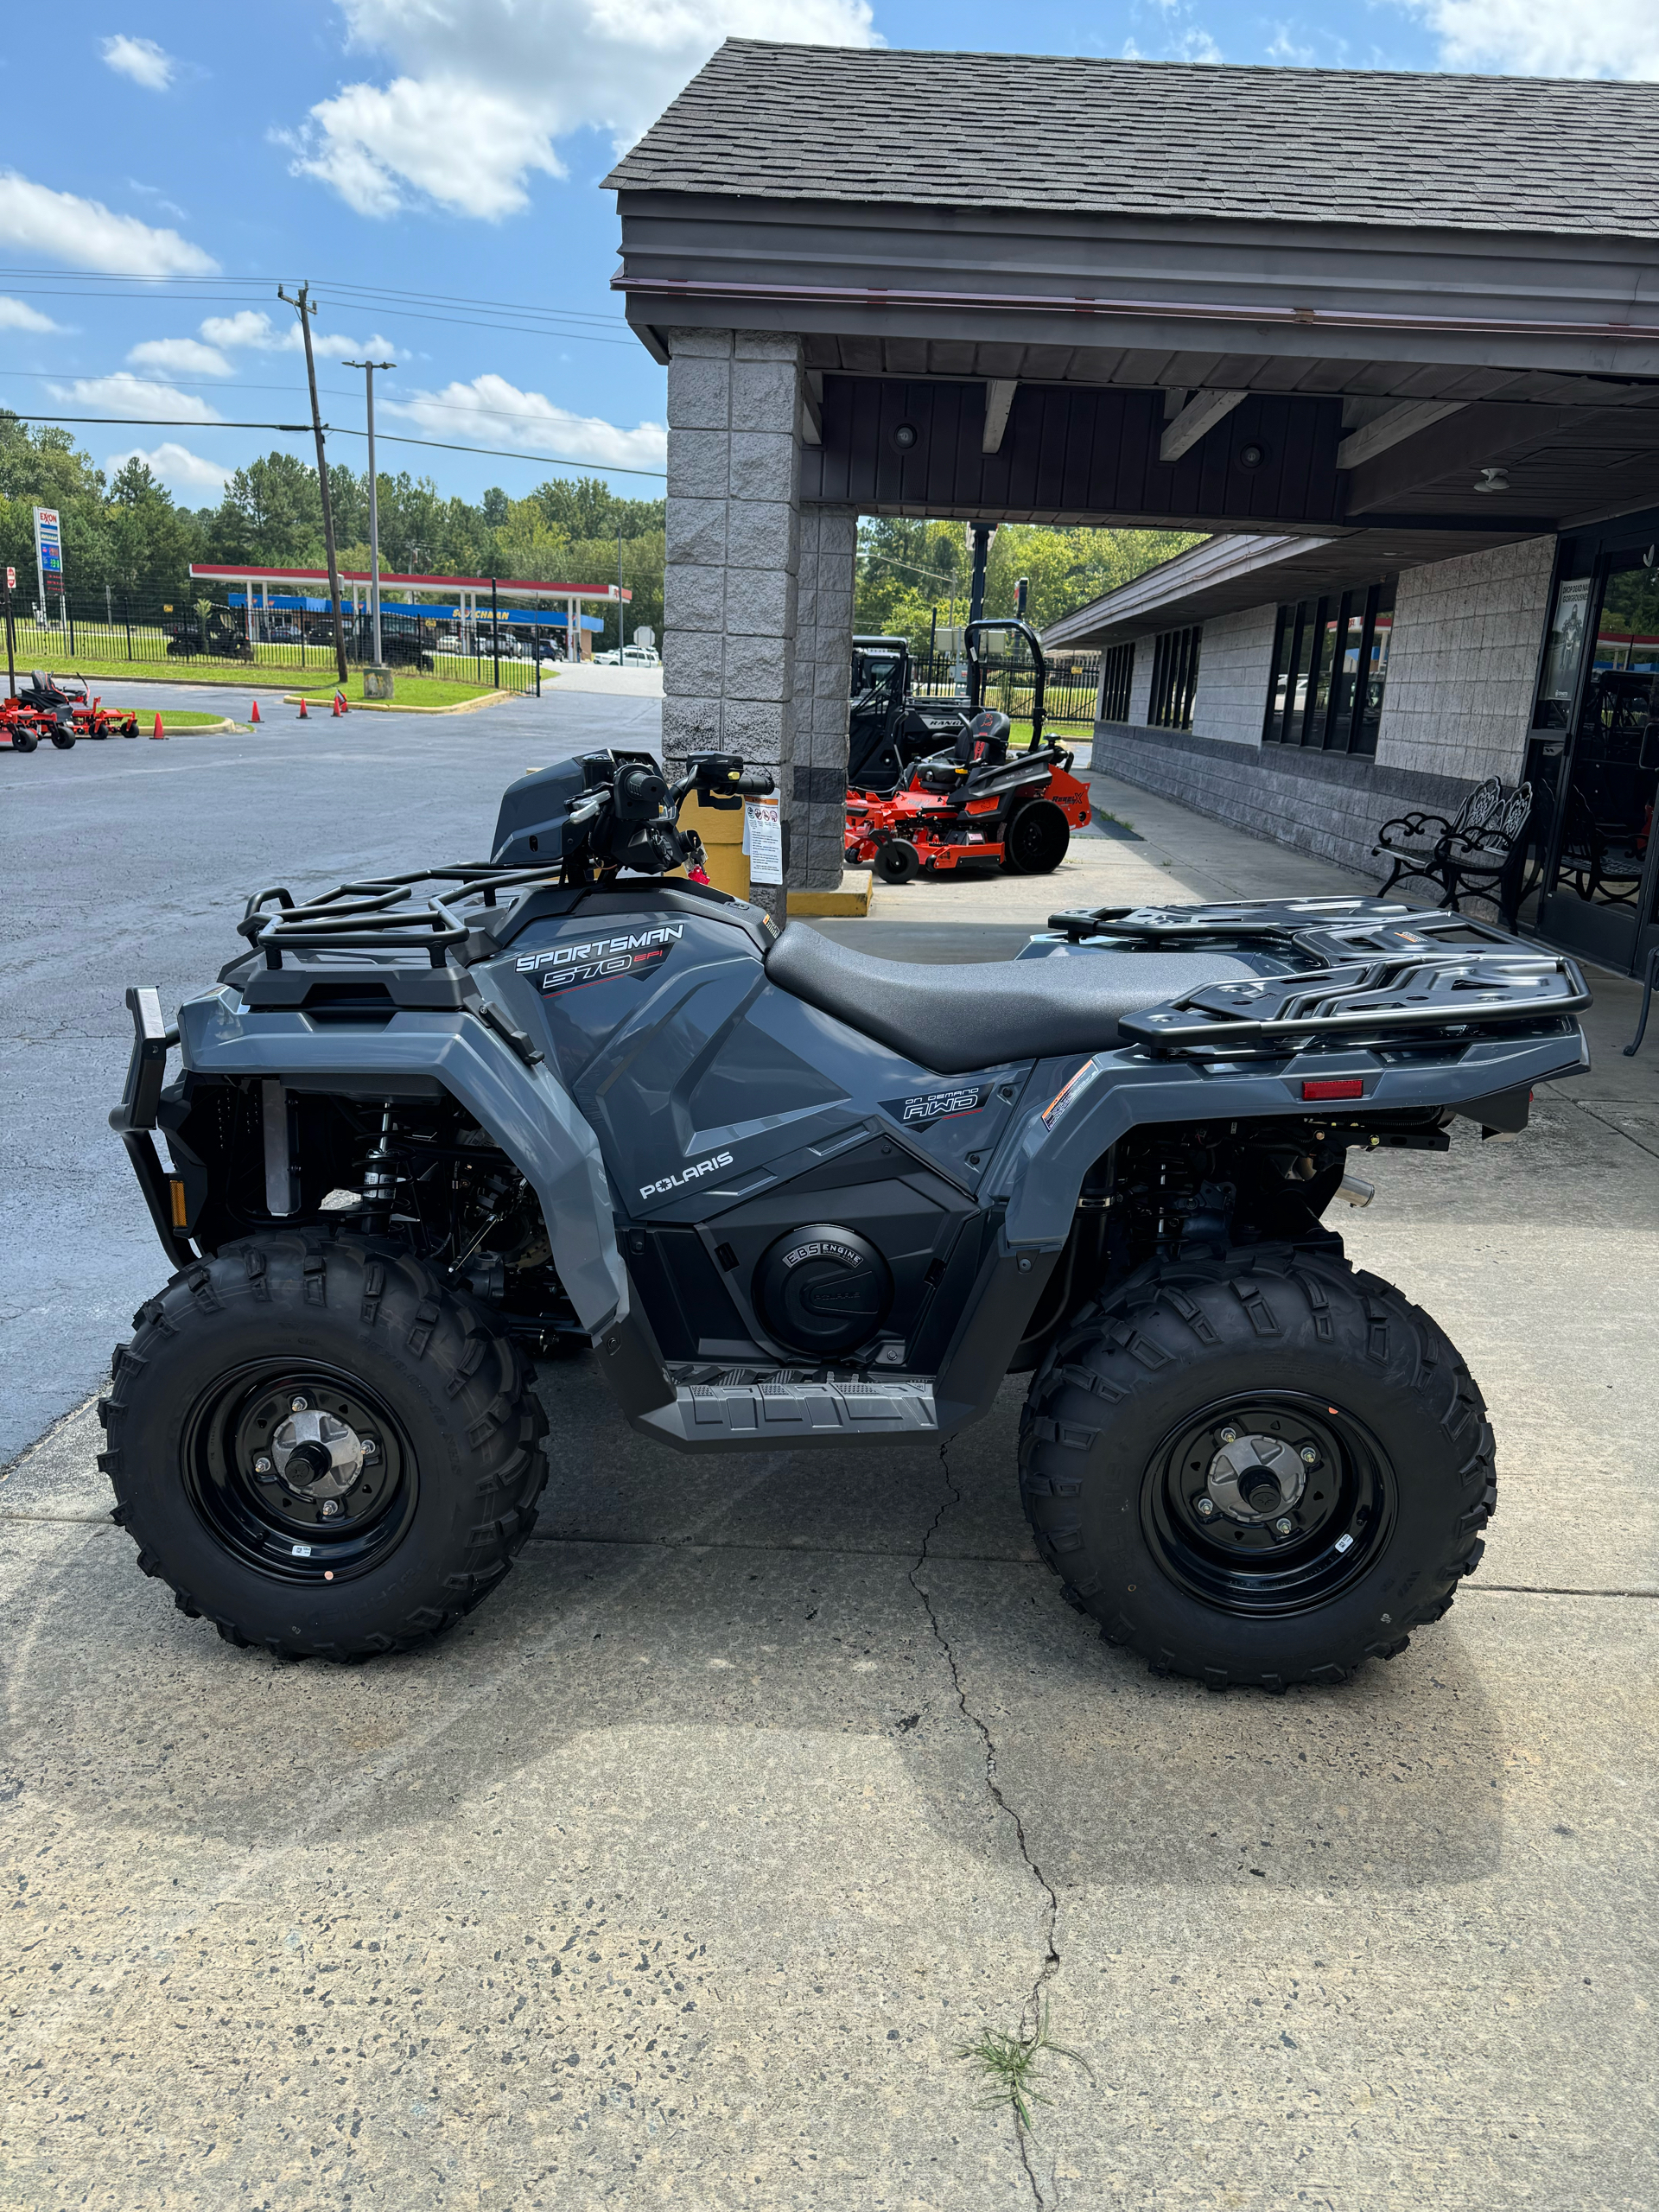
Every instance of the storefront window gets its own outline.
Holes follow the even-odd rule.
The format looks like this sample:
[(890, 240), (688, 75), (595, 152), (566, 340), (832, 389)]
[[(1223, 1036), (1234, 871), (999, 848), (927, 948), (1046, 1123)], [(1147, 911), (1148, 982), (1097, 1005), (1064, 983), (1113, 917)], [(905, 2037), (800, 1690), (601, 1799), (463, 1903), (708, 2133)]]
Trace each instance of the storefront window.
[(1393, 616), (1394, 585), (1391, 582), (1280, 608), (1263, 741), (1366, 754), (1376, 753)]
[(1540, 729), (1567, 728), (1583, 652), (1592, 578), (1563, 579), (1559, 584), (1546, 640), (1534, 726)]

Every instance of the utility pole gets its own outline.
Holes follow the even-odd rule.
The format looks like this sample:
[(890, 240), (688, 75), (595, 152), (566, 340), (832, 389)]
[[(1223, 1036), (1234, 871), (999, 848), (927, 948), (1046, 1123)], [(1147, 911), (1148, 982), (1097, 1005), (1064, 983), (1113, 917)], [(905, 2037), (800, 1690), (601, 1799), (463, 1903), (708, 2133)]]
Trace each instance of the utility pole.
[(369, 515), (371, 558), (371, 613), (373, 660), (377, 671), (384, 666), (380, 604), (378, 525), (378, 499), (373, 390), (373, 377), (376, 368), (390, 372), (397, 366), (392, 362), (346, 361), (341, 365), (363, 369), (365, 374), (368, 461)]
[(312, 338), (311, 318), (317, 311), (308, 300), (308, 282), (301, 285), (296, 297), (289, 296), (280, 285), (276, 296), (297, 311), (302, 333), (318, 468), (338, 677), (342, 691), (348, 683), (338, 567), (323, 430), (320, 415)]
[(621, 656), (626, 645), (626, 628), (623, 597), (623, 543), (621, 528), (619, 524), (618, 535), (618, 549), (617, 588), (619, 632), (619, 665), (621, 665)]

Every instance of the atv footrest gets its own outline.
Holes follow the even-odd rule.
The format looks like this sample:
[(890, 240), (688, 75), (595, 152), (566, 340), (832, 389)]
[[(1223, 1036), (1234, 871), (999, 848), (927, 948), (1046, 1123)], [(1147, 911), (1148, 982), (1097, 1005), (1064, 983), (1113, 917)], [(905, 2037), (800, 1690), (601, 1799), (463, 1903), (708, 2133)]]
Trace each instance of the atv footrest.
[(674, 1402), (640, 1415), (639, 1425), (683, 1448), (725, 1447), (745, 1442), (760, 1448), (788, 1449), (818, 1441), (843, 1443), (859, 1439), (929, 1440), (939, 1433), (932, 1384), (912, 1381), (871, 1382), (769, 1380), (731, 1384), (679, 1384)]

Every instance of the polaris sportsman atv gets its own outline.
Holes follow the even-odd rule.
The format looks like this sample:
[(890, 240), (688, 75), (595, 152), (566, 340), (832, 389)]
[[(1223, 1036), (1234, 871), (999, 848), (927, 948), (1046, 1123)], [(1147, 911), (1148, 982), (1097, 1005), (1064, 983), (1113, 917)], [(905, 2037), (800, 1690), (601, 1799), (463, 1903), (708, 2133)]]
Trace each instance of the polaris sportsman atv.
[(990, 1411), (1005, 1376), (1029, 1374), (1018, 1476), (1040, 1552), (1109, 1640), (1214, 1686), (1338, 1681), (1446, 1611), (1495, 1503), (1492, 1438), (1479, 1392), (1444, 1332), (1393, 1287), (1351, 1267), (1325, 1219), (1357, 1150), (1445, 1150), (1456, 1116), (1499, 1135), (1524, 1127), (1533, 1086), (1586, 1065), (1579, 969), (1467, 918), (1362, 899), (1063, 914), (1013, 963), (913, 967), (868, 957), (671, 872), (698, 855), (677, 815), (690, 791), (717, 808), (771, 785), (731, 757), (703, 756), (671, 785), (649, 756), (599, 753), (522, 778), (503, 798), (493, 861), (351, 884), (316, 899), (261, 890), (238, 926), (249, 946), (167, 1027), (153, 989), (129, 991), (137, 1038), (117, 1127), (175, 1272), (114, 1356), (104, 1462), (142, 1566), (232, 1643), (347, 1659), (400, 1649), (448, 1625), (494, 1587), (530, 1534), (544, 1474), (532, 1362), (590, 1357), (633, 1428), (677, 1452), (937, 1446)]

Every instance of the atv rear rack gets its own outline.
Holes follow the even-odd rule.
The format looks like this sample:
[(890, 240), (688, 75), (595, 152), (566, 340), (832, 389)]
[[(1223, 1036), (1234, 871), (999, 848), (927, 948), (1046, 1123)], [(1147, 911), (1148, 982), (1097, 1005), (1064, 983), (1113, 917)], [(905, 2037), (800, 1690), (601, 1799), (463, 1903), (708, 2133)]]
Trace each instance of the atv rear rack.
[(1310, 972), (1205, 986), (1150, 1010), (1120, 1016), (1119, 1032), (1162, 1055), (1238, 1057), (1240, 1047), (1281, 1054), (1301, 1041), (1379, 1045), (1459, 1041), (1475, 1030), (1539, 1031), (1541, 1024), (1554, 1028), (1589, 1006), (1592, 997), (1576, 965), (1564, 957), (1446, 950), (1334, 966)]

